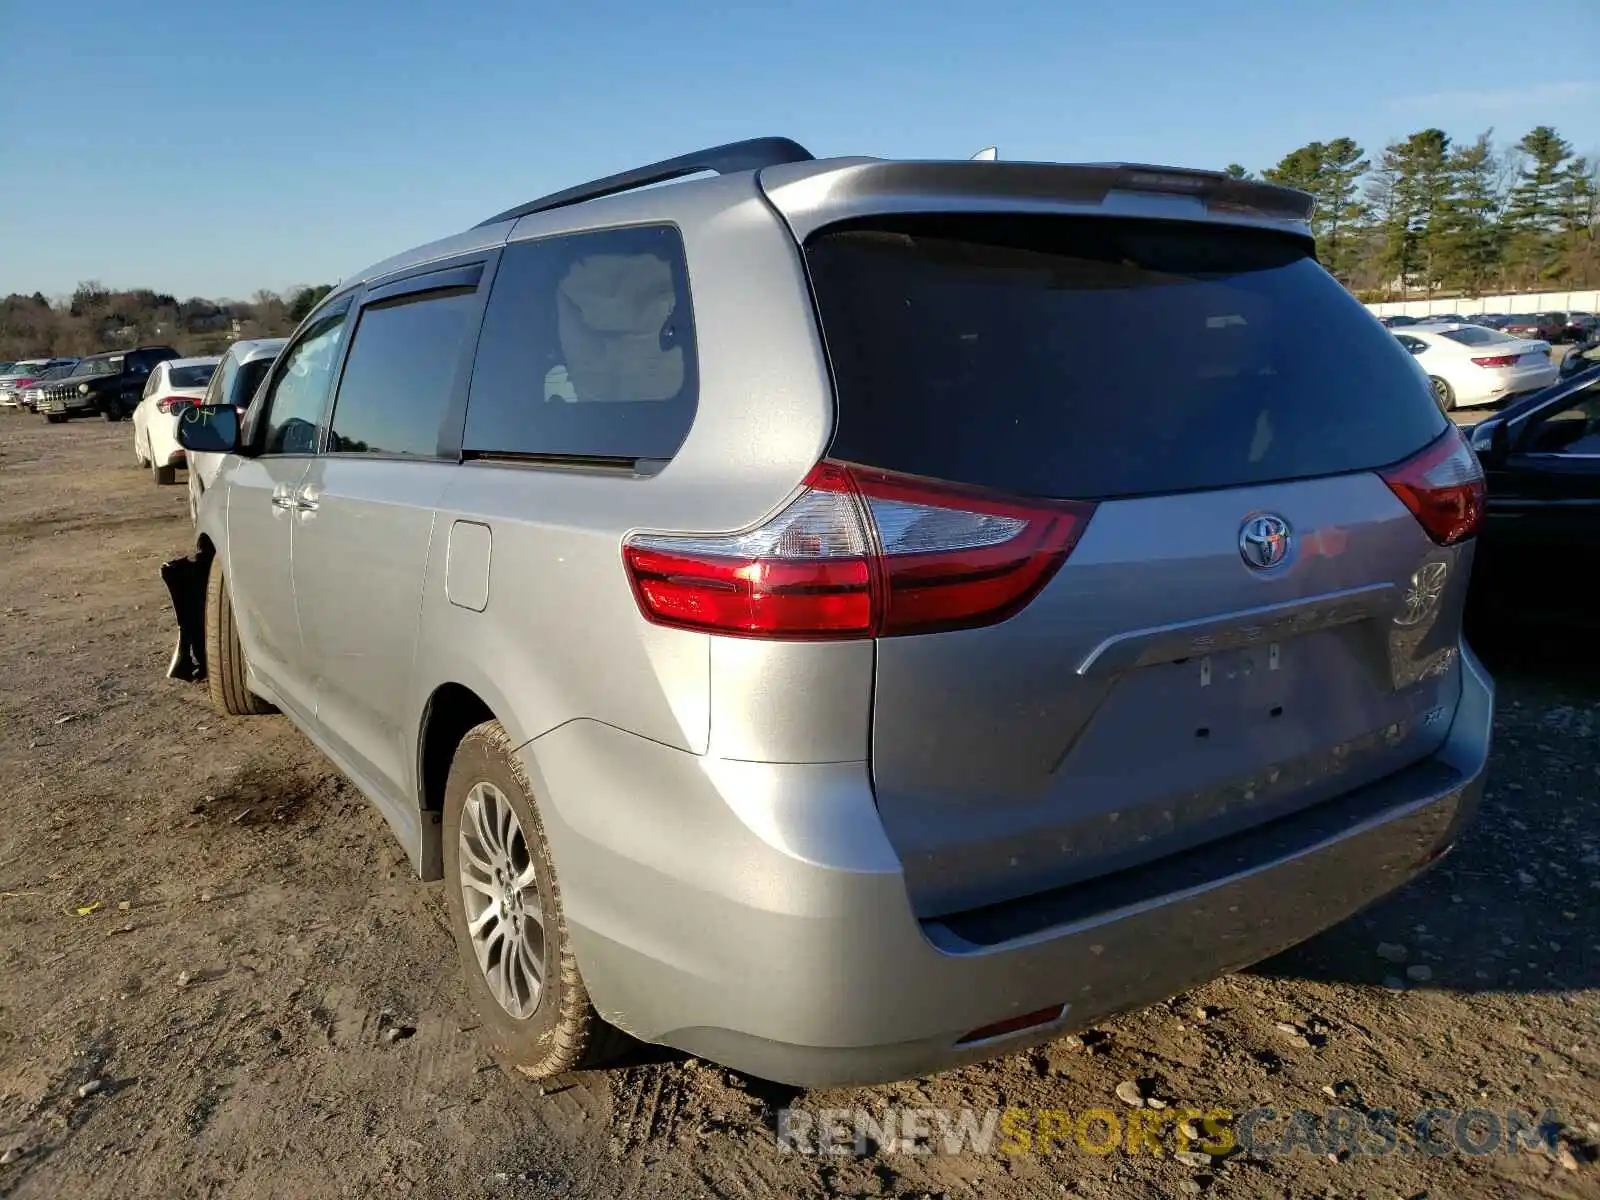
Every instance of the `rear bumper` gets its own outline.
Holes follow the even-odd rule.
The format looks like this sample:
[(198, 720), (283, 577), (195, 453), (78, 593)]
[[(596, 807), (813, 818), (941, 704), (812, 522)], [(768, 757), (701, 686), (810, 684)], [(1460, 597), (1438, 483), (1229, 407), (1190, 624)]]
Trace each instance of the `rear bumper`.
[(1486, 371), (1481, 390), (1466, 397), (1458, 396), (1458, 403), (1473, 404), (1492, 403), (1506, 398), (1539, 390), (1557, 381), (1559, 377), (1559, 366), (1553, 360), (1548, 365), (1530, 368), (1504, 369)]
[[(1463, 652), (1463, 700), (1438, 754), (1390, 778), (1182, 861), (940, 921), (919, 921), (912, 912), (897, 860), (877, 818), (865, 764), (756, 764), (698, 758), (587, 720), (566, 724), (520, 751), (541, 800), (578, 961), (599, 1012), (628, 1031), (758, 1075), (805, 1086), (877, 1082), (920, 1075), (1003, 1053), (1165, 997), (1269, 956), (1335, 924), (1416, 876), (1450, 846), (1475, 809), (1483, 787), (1493, 703), (1493, 683), (1468, 650)], [(1070, 1006), (1058, 1023), (1019, 1034), (963, 1045), (963, 1036), (983, 1026), (1062, 1003)]]

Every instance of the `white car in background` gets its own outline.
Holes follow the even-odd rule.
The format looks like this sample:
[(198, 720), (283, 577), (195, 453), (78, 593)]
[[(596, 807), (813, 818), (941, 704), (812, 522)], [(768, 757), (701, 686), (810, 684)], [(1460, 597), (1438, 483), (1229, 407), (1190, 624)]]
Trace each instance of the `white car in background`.
[(220, 358), (214, 356), (174, 359), (160, 362), (150, 371), (140, 402), (133, 412), (134, 450), (140, 466), (150, 466), (158, 486), (175, 483), (177, 467), (186, 466), (186, 453), (176, 440), (177, 423), (182, 409), (202, 403)]
[(1470, 324), (1418, 324), (1395, 329), (1394, 336), (1412, 355), (1427, 376), (1439, 407), (1447, 412), (1460, 406), (1490, 404), (1517, 394), (1539, 390), (1557, 381), (1559, 370), (1547, 341), (1512, 337), (1497, 330)]
[[(288, 339), (283, 338), (241, 340), (232, 344), (221, 358), (202, 403), (206, 405), (230, 404), (243, 414)], [(223, 460), (224, 455), (192, 452), (188, 462), (188, 489), (191, 521), (197, 518), (200, 499), (214, 480)]]

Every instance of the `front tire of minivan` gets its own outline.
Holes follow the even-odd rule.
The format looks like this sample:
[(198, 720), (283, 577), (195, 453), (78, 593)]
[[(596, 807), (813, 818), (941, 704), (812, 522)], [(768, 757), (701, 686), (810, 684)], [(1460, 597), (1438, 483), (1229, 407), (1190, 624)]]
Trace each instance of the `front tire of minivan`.
[(445, 789), (442, 831), (446, 900), (470, 999), (487, 1046), (504, 1068), (538, 1080), (580, 1067), (598, 1066), (615, 1057), (627, 1042), (626, 1035), (605, 1023), (593, 1008), (570, 945), (558, 883), (532, 790), (501, 724), (489, 720), (468, 732), (455, 752)]
[(205, 649), (207, 689), (212, 705), (221, 713), (234, 716), (261, 715), (275, 711), (270, 703), (248, 690), (246, 661), (236, 628), (230, 595), (220, 561), (213, 558), (207, 581), (205, 620)]

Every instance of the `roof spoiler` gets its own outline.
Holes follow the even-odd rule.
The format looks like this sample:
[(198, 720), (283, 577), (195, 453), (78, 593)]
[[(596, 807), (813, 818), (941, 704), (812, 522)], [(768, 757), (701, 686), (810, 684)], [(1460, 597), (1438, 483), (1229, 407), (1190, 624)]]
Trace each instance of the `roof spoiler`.
[(801, 241), (825, 224), (887, 212), (948, 211), (981, 208), (1021, 213), (1079, 211), (1156, 217), (1206, 214), (1226, 222), (1268, 227), (1309, 238), (1313, 198), (1304, 192), (1274, 184), (1236, 179), (1221, 172), (1125, 163), (1044, 163), (1009, 160), (888, 160), (856, 158), (777, 167), (761, 172), (761, 187)]
[(1236, 209), (1260, 215), (1309, 222), (1315, 202), (1311, 195), (1297, 189), (1269, 183), (1238, 179), (1222, 172), (1144, 164), (1116, 163), (1069, 164), (1114, 172), (1118, 178), (1117, 190), (1195, 195), (1214, 210)]

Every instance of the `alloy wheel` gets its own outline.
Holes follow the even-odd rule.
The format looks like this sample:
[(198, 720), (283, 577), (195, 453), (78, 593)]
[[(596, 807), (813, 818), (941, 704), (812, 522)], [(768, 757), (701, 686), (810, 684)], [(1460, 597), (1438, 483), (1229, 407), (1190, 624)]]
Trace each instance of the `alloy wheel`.
[(468, 930), (477, 961), (493, 996), (513, 1019), (524, 1020), (535, 1012), (541, 996), (545, 938), (544, 919), (536, 871), (525, 834), (508, 798), (493, 783), (479, 782), (470, 789), (463, 808), (459, 838), (458, 872)]

